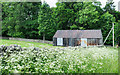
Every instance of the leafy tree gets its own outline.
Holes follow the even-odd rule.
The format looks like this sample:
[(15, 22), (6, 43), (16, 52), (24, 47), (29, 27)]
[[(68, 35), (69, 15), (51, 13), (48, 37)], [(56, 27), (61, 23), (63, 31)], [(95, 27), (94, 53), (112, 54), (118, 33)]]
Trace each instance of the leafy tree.
[(3, 22), (2, 33), (7, 35), (10, 36), (15, 37), (30, 38), (37, 38), (38, 36), (38, 28), (37, 30), (38, 24), (38, 20), (37, 22), (38, 16), (38, 10), (39, 10), (38, 6), (41, 5), (41, 2), (35, 3), (34, 1), (33, 3), (27, 2), (29, 3), (25, 2), (10, 2), (6, 3), (3, 3), (3, 8), (2, 6), (3, 12)]
[[(102, 29), (101, 27), (103, 34), (103, 35), (104, 40), (107, 36), (113, 25), (111, 24), (115, 22), (115, 17), (112, 16), (114, 15), (112, 15), (108, 12), (106, 13), (101, 16), (101, 18), (102, 22), (101, 20), (102, 25)], [(106, 42), (106, 44), (112, 44), (112, 32)]]
[(39, 30), (38, 29), (39, 24), (38, 23), (38, 14), (41, 4), (41, 2), (34, 2), (28, 3), (30, 2), (26, 3), (27, 2), (23, 3), (24, 11), (24, 16), (23, 20), (25, 20), (21, 23), (24, 25), (24, 29), (25, 37), (28, 38), (35, 38), (33, 39), (37, 38), (41, 38), (40, 37), (38, 33)]
[(75, 22), (78, 22), (79, 23), (78, 27), (82, 27), (88, 29), (94, 29), (92, 28), (96, 29), (97, 25), (96, 25), (99, 21), (99, 17), (100, 13), (99, 15), (98, 11), (96, 11), (96, 9), (92, 3), (93, 2), (88, 2), (90, 3), (84, 3), (83, 8), (80, 10), (79, 11), (77, 15), (78, 15), (78, 18), (76, 18)]
[(73, 3), (69, 2), (71, 3), (67, 2), (65, 3), (57, 3), (56, 12), (55, 10), (56, 16), (56, 22), (59, 30), (64, 29), (62, 30), (70, 29), (70, 26), (73, 24), (74, 20), (75, 12), (74, 14), (73, 5), (72, 7)]
[(120, 46), (120, 33), (119, 35), (120, 31), (120, 19), (115, 25), (115, 40), (116, 44)]
[[(119, 34), (118, 34), (120, 31), (119, 25), (120, 26), (119, 22), (120, 18), (120, 12), (116, 11), (115, 9), (114, 2), (110, 1), (112, 2), (107, 2), (106, 6), (103, 9), (99, 6), (101, 6), (101, 3), (99, 2), (60, 2), (56, 3), (57, 7), (50, 8), (50, 6), (46, 3), (44, 1), (43, 5), (41, 2), (6, 2), (2, 3), (2, 21), (3, 19), (2, 32), (3, 36), (7, 36), (18, 37), (27, 38), (40, 39), (43, 37), (45, 41), (45, 38), (51, 41), (53, 36), (57, 30), (72, 30), (83, 29), (81, 30), (88, 29), (101, 29), (103, 34), (104, 40), (112, 27), (112, 23), (115, 22), (115, 41), (118, 45), (119, 44), (120, 38)], [(106, 44), (112, 44), (112, 34), (111, 34), (106, 42)]]
[[(17, 7), (17, 3), (3, 3), (3, 17), (4, 15), (3, 20), (3, 33), (6, 32), (7, 32), (7, 35), (12, 36), (18, 36), (22, 35), (22, 32), (19, 31), (19, 26), (20, 28), (19, 23), (20, 23), (19, 19), (20, 15), (19, 16), (20, 11), (18, 10), (19, 6), (19, 4)], [(16, 10), (15, 8), (16, 6)]]
[[(118, 27), (120, 18), (119, 15), (120, 17), (120, 12), (119, 12), (115, 10), (115, 6), (113, 0), (111, 0), (111, 1), (106, 3), (105, 7), (103, 8), (105, 13), (108, 12), (109, 12), (109, 14), (113, 15), (114, 18), (115, 16), (115, 23), (116, 21), (115, 28), (115, 32), (116, 30), (115, 34), (115, 38), (116, 42), (114, 43), (118, 44), (119, 40), (118, 41), (119, 33), (118, 35), (119, 28), (118, 30), (119, 25)], [(112, 40), (112, 35), (111, 38)], [(110, 39), (110, 38), (109, 37), (109, 39)]]
[(111, 14), (115, 12), (115, 6), (113, 0), (109, 1), (111, 2), (108, 1), (103, 9), (104, 9), (105, 13), (106, 12), (112, 13)]
[(47, 35), (47, 39), (51, 40), (50, 39), (49, 37), (51, 37), (52, 39), (53, 34), (55, 31), (55, 25), (56, 25), (54, 21), (55, 21), (55, 17), (52, 17), (55, 15), (51, 15), (53, 12), (53, 10), (49, 8), (51, 7), (46, 3), (44, 2), (40, 9), (39, 14), (38, 20), (39, 24), (39, 28), (38, 26), (39, 31), (39, 35), (42, 36), (43, 36), (43, 40), (45, 40), (45, 35)]

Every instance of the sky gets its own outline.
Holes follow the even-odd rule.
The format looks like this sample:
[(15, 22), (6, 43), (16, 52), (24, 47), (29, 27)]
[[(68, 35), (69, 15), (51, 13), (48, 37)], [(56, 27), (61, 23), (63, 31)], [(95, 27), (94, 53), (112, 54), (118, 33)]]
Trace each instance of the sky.
[[(43, 0), (41, 1), (46, 1), (50, 6), (51, 7), (55, 7), (56, 6), (56, 2), (59, 0)], [(120, 0), (112, 0), (116, 3), (113, 4), (116, 6), (116, 10), (118, 10), (118, 3)], [(108, 0), (97, 0), (100, 1), (102, 3), (102, 7), (104, 7), (107, 1)]]

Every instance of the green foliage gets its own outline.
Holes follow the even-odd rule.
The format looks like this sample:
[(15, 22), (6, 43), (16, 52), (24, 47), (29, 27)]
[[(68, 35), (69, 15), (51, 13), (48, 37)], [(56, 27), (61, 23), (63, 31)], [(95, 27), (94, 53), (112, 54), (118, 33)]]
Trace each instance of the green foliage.
[(55, 10), (56, 16), (55, 14), (56, 18), (56, 22), (58, 26), (59, 31), (60, 30), (63, 30), (70, 29), (70, 27), (74, 22), (75, 13), (73, 8), (74, 2), (73, 3), (69, 2), (65, 2), (67, 3), (57, 3), (57, 6)]
[(120, 31), (120, 19), (115, 25), (115, 41), (117, 45), (120, 45), (120, 33), (119, 35)]
[(111, 2), (107, 2), (104, 8), (105, 12), (108, 12), (112, 14), (115, 12), (115, 6), (113, 0)]
[(70, 26), (71, 30), (73, 29), (77, 29), (78, 28), (77, 25), (73, 24), (74, 25)]
[[(102, 30), (104, 39), (106, 38), (111, 29), (113, 25), (112, 23), (116, 22), (115, 21), (115, 17), (114, 19), (113, 15), (109, 14), (109, 12), (107, 12), (101, 16), (101, 21), (103, 24), (101, 30)], [(111, 33), (106, 43), (107, 44), (111, 44), (112, 42), (112, 33)]]
[[(50, 7), (45, 1), (43, 4), (40, 2), (5, 2), (3, 3), (2, 4), (2, 21), (3, 19), (2, 32), (3, 36), (7, 36), (18, 37), (27, 38), (40, 39), (44, 36), (48, 40), (52, 40), (53, 35), (54, 35), (57, 30), (78, 30), (83, 29), (81, 30), (88, 29), (101, 29), (103, 34), (103, 38), (105, 39), (108, 34), (108, 33), (112, 27), (112, 24), (114, 21), (115, 25), (115, 43), (118, 44), (119, 40), (119, 31), (120, 28), (119, 28), (120, 12), (116, 11), (114, 7), (114, 2), (107, 2), (106, 6), (103, 8), (99, 7), (101, 6), (101, 3), (99, 2), (60, 2), (56, 3), (57, 7), (50, 8)], [(106, 44), (112, 44), (112, 35), (111, 33), (107, 41), (106, 40)]]
[(79, 30), (84, 30), (86, 28), (80, 27), (76, 26), (78, 25), (72, 24), (74, 25), (70, 26), (71, 30), (76, 30), (81, 29)]
[[(106, 31), (110, 30), (111, 26), (112, 28), (112, 22), (115, 23), (115, 41), (116, 39), (115, 43), (120, 45), (119, 43), (120, 41), (118, 40), (119, 36), (118, 32), (119, 33), (120, 32), (119, 29), (119, 24), (118, 23), (120, 19), (119, 15), (120, 17), (120, 12), (119, 12), (115, 10), (115, 6), (113, 1), (109, 2), (107, 2), (106, 6), (102, 9), (104, 9), (104, 13), (106, 13), (104, 16), (104, 18), (107, 18), (105, 19), (102, 18), (101, 21), (102, 19), (106, 21), (106, 26), (105, 24), (102, 30), (103, 30), (103, 35), (105, 39), (105, 35), (109, 32)], [(110, 37), (109, 37), (107, 42), (105, 43), (110, 44), (112, 43), (112, 35), (111, 33)], [(109, 17), (108, 15), (109, 12)], [(111, 14), (111, 18), (110, 16)], [(102, 22), (103, 24), (103, 21)], [(111, 22), (110, 23), (110, 21), (111, 21)], [(105, 23), (105, 22), (104, 21), (104, 23)], [(106, 27), (106, 28), (105, 29), (105, 27)]]
[(83, 8), (82, 10), (79, 10), (78, 15), (78, 19), (77, 17), (75, 21), (79, 23), (83, 28), (90, 29), (94, 29), (92, 28), (96, 29), (96, 25), (99, 21), (98, 17), (99, 19), (99, 14), (97, 10), (96, 12), (96, 8), (91, 4), (93, 3), (84, 3)]
[(39, 12), (38, 20), (39, 24), (38, 30), (39, 28), (39, 32), (38, 32), (40, 36), (42, 36), (46, 35), (48, 40), (48, 38), (52, 38), (52, 37), (56, 30), (55, 31), (56, 27), (55, 18), (53, 14), (52, 16), (53, 11), (54, 10), (50, 9), (50, 6), (44, 2), (41, 6)]
[(38, 20), (38, 14), (37, 16), (39, 8), (38, 7), (41, 3), (42, 2), (34, 3), (36, 2), (31, 3), (27, 2), (8, 2), (6, 3), (1, 4), (3, 5), (2, 10), (3, 8), (3, 24), (2, 31), (3, 29), (2, 33), (3, 31), (3, 36), (5, 35), (6, 37), (6, 35), (14, 37), (30, 38), (38, 38), (38, 31), (37, 26), (38, 28), (38, 23), (37, 18)]

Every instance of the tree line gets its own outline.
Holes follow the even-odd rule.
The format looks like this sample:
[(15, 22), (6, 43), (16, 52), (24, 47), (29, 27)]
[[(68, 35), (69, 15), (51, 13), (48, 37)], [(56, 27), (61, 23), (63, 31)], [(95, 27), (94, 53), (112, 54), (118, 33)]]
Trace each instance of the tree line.
[[(34, 39), (43, 39), (52, 40), (52, 38), (57, 30), (76, 30), (95, 29), (101, 29), (103, 34), (103, 39), (105, 39), (112, 27), (112, 23), (115, 23), (115, 43), (120, 45), (120, 12), (116, 11), (115, 9), (114, 2), (107, 2), (104, 8), (101, 8), (101, 3), (99, 2), (57, 2), (55, 7), (50, 8), (50, 6), (45, 2), (41, 3), (43, 2), (2, 2), (2, 36), (16, 37)], [(107, 44), (111, 45), (112, 43), (112, 35), (111, 33), (106, 43)]]

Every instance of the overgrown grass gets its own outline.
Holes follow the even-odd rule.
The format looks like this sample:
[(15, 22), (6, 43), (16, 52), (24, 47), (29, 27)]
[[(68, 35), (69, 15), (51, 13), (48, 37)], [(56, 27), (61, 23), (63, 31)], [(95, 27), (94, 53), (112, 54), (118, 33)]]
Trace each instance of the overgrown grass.
[(50, 44), (37, 43), (33, 42), (16, 41), (12, 40), (1, 40), (2, 42), (0, 45), (8, 45), (6, 46), (13, 44), (17, 44), (22, 46), (23, 47), (31, 47), (31, 46), (35, 47), (39, 47), (41, 49), (37, 50), (29, 49), (18, 52), (15, 52), (11, 53), (9, 57), (8, 56), (5, 52), (5, 57), (0, 57), (0, 59), (4, 59), (5, 63), (4, 62), (4, 67), (2, 68), (3, 72), (15, 73), (27, 72), (32, 73), (30, 72), (43, 73), (118, 73), (118, 50), (117, 48), (107, 47), (108, 48), (104, 47), (99, 48), (97, 47), (86, 48), (76, 47), (55, 47)]
[[(52, 48), (46, 49), (48, 48), (42, 48), (38, 50), (29, 49), (18, 52), (13, 52), (9, 51), (6, 53), (4, 53), (4, 57), (2, 57), (0, 58), (4, 60), (3, 67), (0, 66), (3, 71), (1, 72), (4, 73), (19, 73), (23, 72), (28, 73), (34, 73), (32, 72), (39, 73), (118, 73), (118, 51), (114, 49), (111, 49), (103, 47), (104, 48)], [(9, 56), (7, 55), (8, 53), (9, 55)]]
[(1, 40), (0, 38), (0, 45), (4, 45), (8, 46), (14, 44), (20, 45), (22, 47), (40, 47), (38, 48), (46, 47), (53, 47), (53, 45), (51, 44), (40, 43), (34, 42), (29, 42), (23, 41), (13, 40), (9, 40), (3, 39)]

